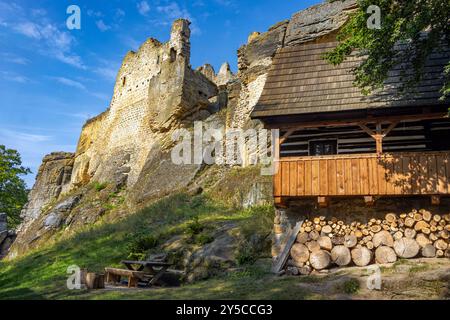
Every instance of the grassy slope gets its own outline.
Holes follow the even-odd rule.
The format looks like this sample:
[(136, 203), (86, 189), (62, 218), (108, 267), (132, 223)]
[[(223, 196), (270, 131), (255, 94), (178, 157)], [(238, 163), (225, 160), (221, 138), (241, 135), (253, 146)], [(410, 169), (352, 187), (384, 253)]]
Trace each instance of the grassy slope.
[[(130, 241), (130, 235), (138, 233), (145, 233), (164, 240), (174, 235), (185, 233), (187, 227), (194, 217), (198, 217), (200, 222), (213, 227), (216, 223), (227, 221), (236, 221), (244, 229), (252, 226), (259, 227), (264, 217), (255, 217), (255, 210), (236, 211), (211, 201), (201, 195), (193, 198), (183, 194), (179, 194), (162, 200), (142, 211), (116, 222), (108, 223), (105, 216), (105, 221), (81, 231), (74, 236), (30, 253), (25, 256), (10, 262), (0, 262), (0, 299), (32, 298), (43, 299), (51, 298), (62, 299), (77, 296), (80, 292), (72, 292), (66, 289), (67, 267), (71, 265), (77, 265), (83, 268), (87, 268), (91, 271), (101, 271), (106, 266), (119, 266), (119, 262), (129, 254), (127, 245)], [(201, 288), (201, 284), (184, 287), (190, 289)], [(173, 291), (167, 288), (157, 294)], [(214, 298), (215, 291), (211, 290), (209, 294)], [(171, 294), (167, 293), (164, 297), (169, 298)], [(186, 296), (196, 297), (186, 292)], [(130, 299), (135, 294), (130, 293)], [(110, 297), (106, 292), (105, 297)]]

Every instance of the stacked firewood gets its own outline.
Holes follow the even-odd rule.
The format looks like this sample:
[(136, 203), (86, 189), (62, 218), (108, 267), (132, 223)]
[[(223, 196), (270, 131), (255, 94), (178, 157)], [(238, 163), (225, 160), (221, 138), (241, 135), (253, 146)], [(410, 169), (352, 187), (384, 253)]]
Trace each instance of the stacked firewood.
[(398, 215), (391, 213), (387, 214), (383, 219), (372, 219), (366, 223), (354, 222), (347, 224), (335, 218), (328, 219), (324, 216), (316, 217), (311, 220), (305, 220), (301, 228), (296, 240), (290, 251), (290, 258), (287, 264), (287, 273), (296, 275), (300, 274), (304, 275), (309, 274), (314, 270), (322, 270), (333, 266), (341, 267), (353, 265), (360, 266), (366, 266), (372, 263), (382, 264), (395, 262), (399, 258), (430, 257), (445, 257), (450, 258), (450, 214), (442, 215), (433, 214), (426, 210), (414, 211)]

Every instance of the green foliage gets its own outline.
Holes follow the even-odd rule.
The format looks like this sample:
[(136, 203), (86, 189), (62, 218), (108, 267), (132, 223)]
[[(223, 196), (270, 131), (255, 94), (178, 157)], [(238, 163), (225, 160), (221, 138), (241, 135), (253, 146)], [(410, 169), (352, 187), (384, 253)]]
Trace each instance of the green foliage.
[(199, 245), (205, 245), (214, 241), (214, 237), (211, 235), (206, 233), (202, 233), (194, 237), (194, 242)]
[(16, 227), (20, 222), (20, 212), (24, 204), (26, 203), (28, 194), (25, 183), (20, 176), (32, 173), (29, 169), (22, 166), (20, 154), (16, 150), (8, 149), (3, 145), (0, 145), (0, 212), (6, 213), (8, 218), (8, 223), (10, 227)]
[(95, 182), (94, 185), (94, 189), (98, 192), (99, 192), (107, 188), (108, 184), (106, 182), (102, 183), (98, 182)]
[[(405, 84), (401, 89), (406, 90), (422, 79), (424, 72), (423, 68), (426, 58), (432, 50), (450, 44), (450, 30), (449, 26), (450, 12), (450, 2), (446, 0), (431, 0), (427, 1), (417, 0), (402, 1), (390, 0), (358, 0), (359, 7), (346, 24), (341, 30), (338, 36), (339, 44), (334, 50), (325, 55), (326, 60), (335, 65), (340, 64), (355, 50), (367, 55), (367, 59), (358, 67), (354, 71), (356, 78), (355, 84), (360, 87), (365, 94), (369, 94), (372, 90), (383, 87), (383, 83), (393, 66), (401, 65), (403, 69), (401, 73), (402, 79)], [(366, 11), (370, 5), (378, 5), (381, 10), (381, 29), (371, 29), (367, 27), (367, 21), (370, 16)], [(447, 78), (444, 86), (441, 91), (443, 95), (449, 95), (449, 65), (447, 65)], [(400, 43), (406, 48), (402, 52), (398, 51), (394, 46)], [(414, 71), (412, 74), (405, 71), (408, 66), (412, 66)], [(423, 31), (427, 30), (427, 36), (423, 38)]]
[(271, 244), (270, 237), (272, 231), (274, 215), (274, 210), (273, 206), (265, 205), (267, 206), (259, 206), (250, 208), (245, 210), (245, 214), (251, 217), (242, 224), (241, 229), (244, 239), (239, 244), (236, 255), (237, 263), (240, 265), (249, 265), (254, 263), (258, 259), (262, 257), (270, 256), (270, 248)]
[(129, 258), (131, 259), (144, 260), (147, 253), (158, 245), (158, 238), (151, 234), (144, 232), (134, 234), (129, 237), (129, 241), (127, 245), (127, 249), (129, 253)]
[(200, 234), (205, 228), (205, 226), (203, 223), (199, 222), (199, 220), (198, 216), (197, 216), (193, 218), (192, 222), (189, 223), (187, 227), (186, 232), (188, 235), (193, 236)]
[(358, 280), (356, 279), (351, 279), (346, 281), (345, 281), (343, 285), (343, 291), (347, 294), (355, 294), (359, 291), (360, 287), (360, 284)]

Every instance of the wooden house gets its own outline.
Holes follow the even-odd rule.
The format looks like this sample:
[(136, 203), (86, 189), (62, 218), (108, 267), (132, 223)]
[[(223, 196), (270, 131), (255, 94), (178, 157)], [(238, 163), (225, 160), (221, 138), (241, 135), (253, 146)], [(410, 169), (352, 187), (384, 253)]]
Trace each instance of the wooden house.
[(449, 62), (450, 51), (434, 53), (427, 58), (424, 78), (409, 93), (400, 94), (401, 85), (400, 68), (391, 69), (383, 90), (368, 96), (363, 95), (360, 89), (354, 86), (352, 69), (364, 58), (354, 54), (339, 66), (333, 66), (323, 59), (323, 54), (337, 45), (336, 41), (332, 40), (327, 42), (309, 42), (279, 49), (275, 56), (262, 94), (252, 114), (252, 118), (261, 120), (267, 129), (280, 129), (280, 137), (275, 147), (278, 158), (278, 170), (274, 177), (274, 195), (276, 206), (285, 207), (290, 201), (314, 197), (321, 206), (327, 206), (331, 197), (361, 197), (370, 205), (379, 197), (425, 196), (431, 198), (433, 204), (438, 204), (441, 197), (450, 196), (450, 121), (448, 117), (449, 100), (439, 100), (443, 79), (443, 66)]

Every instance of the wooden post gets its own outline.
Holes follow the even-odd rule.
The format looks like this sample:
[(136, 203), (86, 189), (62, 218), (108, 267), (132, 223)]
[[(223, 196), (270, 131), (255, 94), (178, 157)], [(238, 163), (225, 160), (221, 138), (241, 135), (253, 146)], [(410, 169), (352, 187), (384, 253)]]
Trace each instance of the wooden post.
[(431, 202), (433, 206), (439, 206), (440, 204), (440, 196), (438, 195), (432, 195), (431, 198)]
[(372, 196), (364, 196), (364, 200), (366, 205), (369, 206), (373, 206), (375, 201), (374, 202), (374, 197)]
[(319, 195), (318, 200), (319, 207), (324, 208), (328, 207), (329, 205), (329, 197), (324, 197), (320, 196)]

